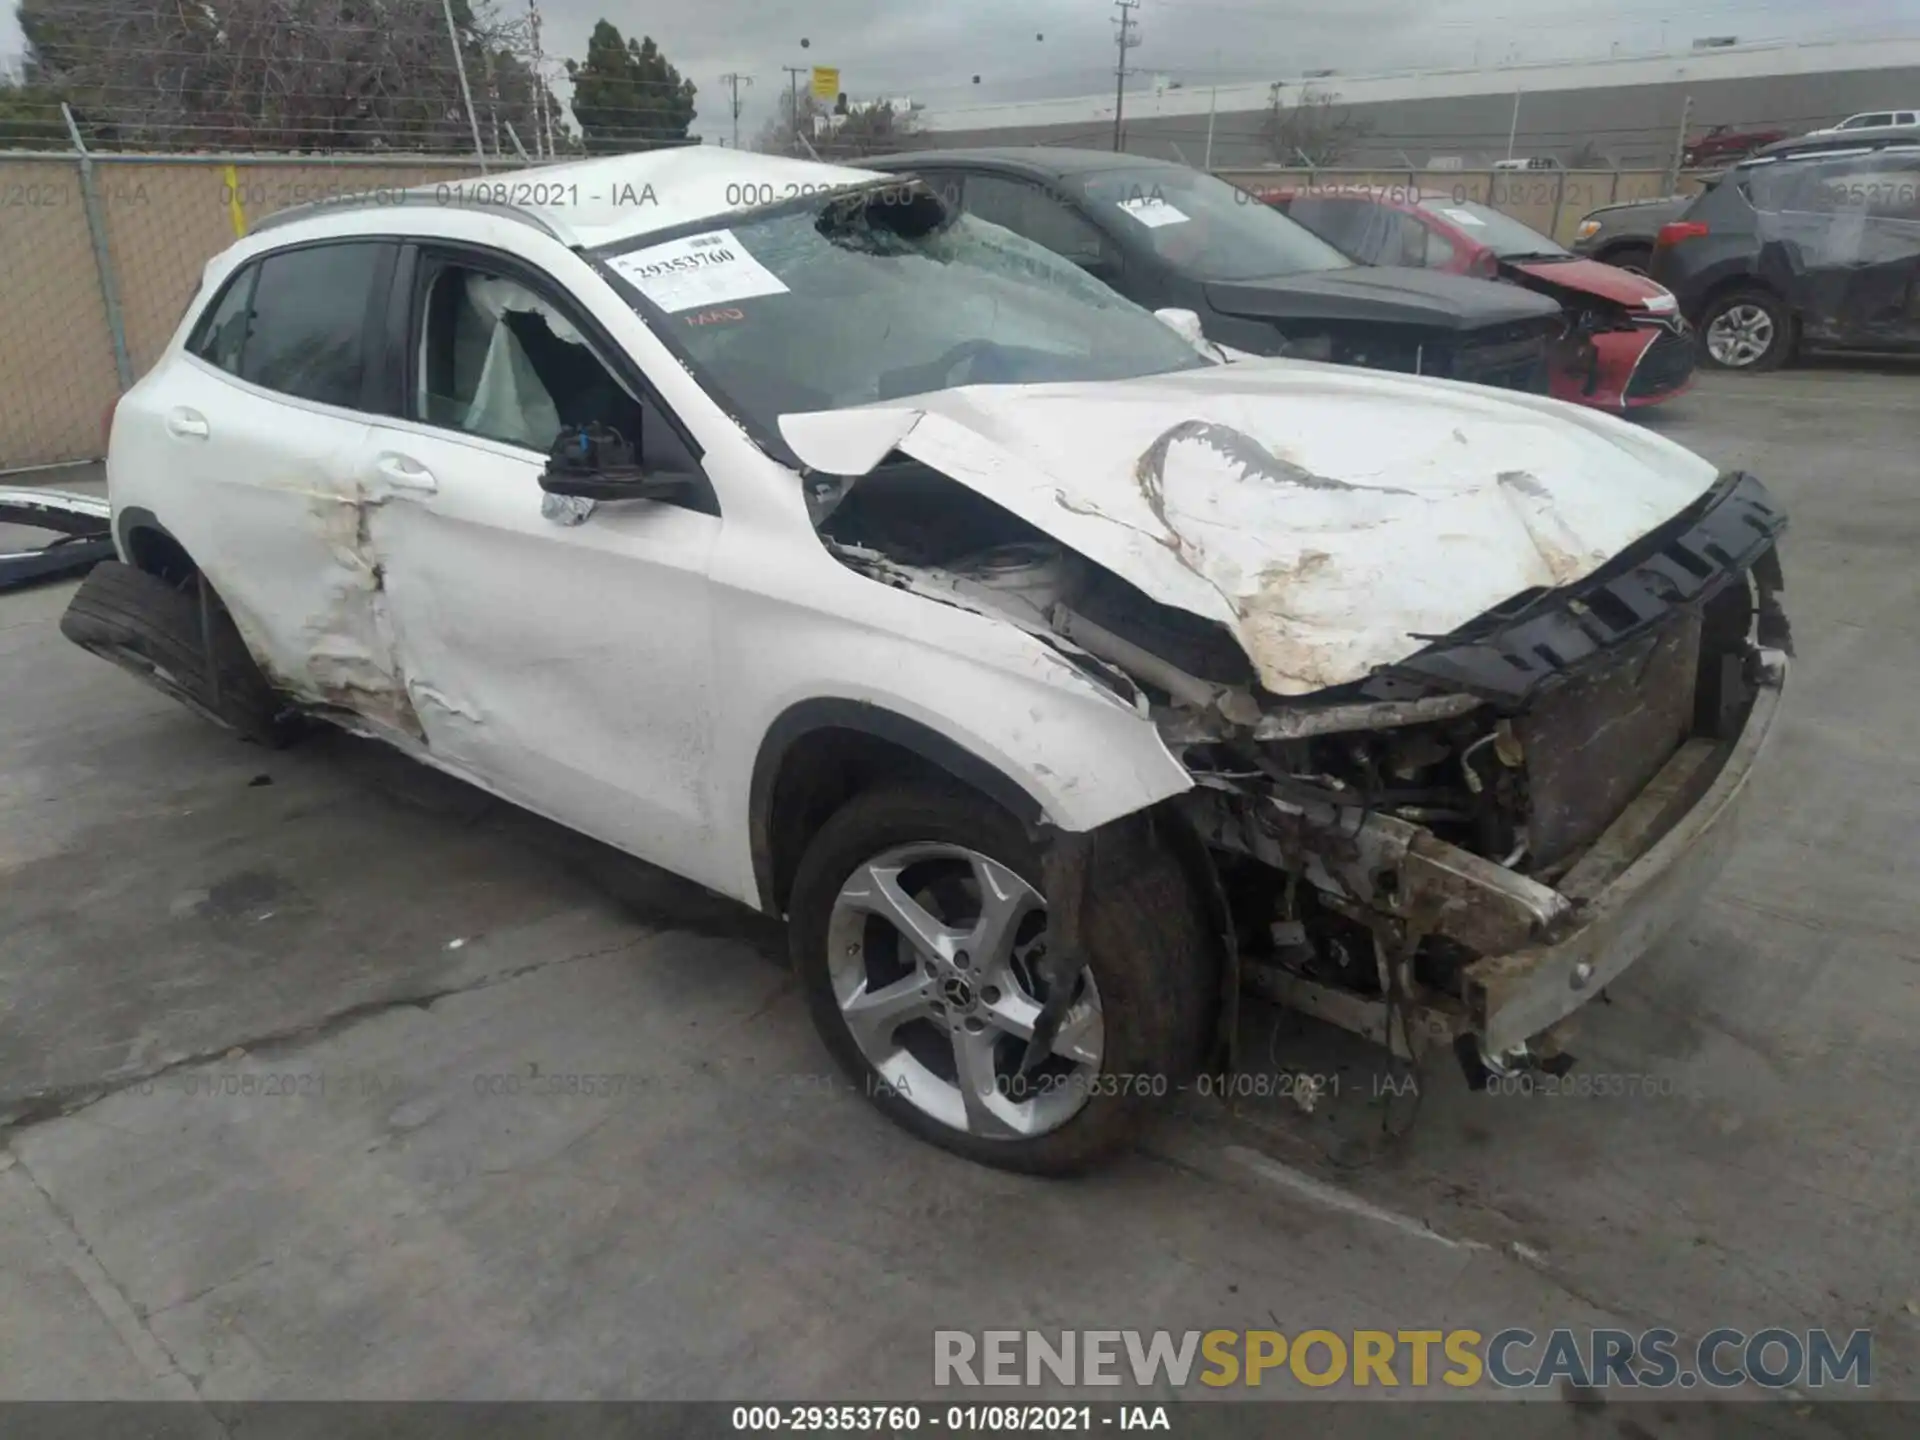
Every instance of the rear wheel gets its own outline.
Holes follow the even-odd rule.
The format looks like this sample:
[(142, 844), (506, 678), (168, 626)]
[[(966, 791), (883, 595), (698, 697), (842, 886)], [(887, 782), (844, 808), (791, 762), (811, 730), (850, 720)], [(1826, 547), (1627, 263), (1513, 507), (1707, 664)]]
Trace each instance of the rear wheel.
[(72, 642), (126, 669), (203, 716), (250, 739), (278, 746), (292, 731), (280, 720), (281, 703), (259, 670), (218, 597), (209, 590), (203, 612), (197, 573), (179, 586), (116, 560), (99, 563), (78, 588), (61, 620), (61, 630)]
[(1789, 359), (1796, 341), (1792, 312), (1776, 294), (1761, 288), (1743, 288), (1722, 294), (1710, 302), (1700, 320), (1701, 344), (1707, 361), (1718, 368), (1756, 373), (1777, 369)]
[(1172, 853), (1146, 836), (1117, 836), (1096, 846), (1083, 923), (1086, 963), (1071, 981), (1058, 1030), (1039, 1065), (1023, 1070), (1024, 1055), (1051, 992), (1044, 957), (1049, 935), (1037, 847), (1014, 817), (969, 792), (897, 785), (856, 796), (820, 829), (796, 875), (791, 924), (793, 954), (816, 1027), (842, 1069), (890, 1118), (925, 1140), (984, 1163), (1038, 1174), (1079, 1171), (1127, 1141), (1147, 1109), (1171, 1095), (1189, 1076), (1208, 1041), (1219, 983), (1218, 960), (1197, 899)]

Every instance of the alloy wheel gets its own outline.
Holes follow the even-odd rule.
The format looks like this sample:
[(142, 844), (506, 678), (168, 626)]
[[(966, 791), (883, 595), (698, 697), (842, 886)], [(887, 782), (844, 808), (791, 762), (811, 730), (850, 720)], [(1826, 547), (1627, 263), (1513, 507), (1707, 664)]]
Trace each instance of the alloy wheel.
[(1045, 1059), (1023, 1076), (1022, 1062), (1049, 992), (1045, 973), (1046, 905), (1039, 892), (1007, 866), (979, 852), (949, 843), (926, 842), (893, 847), (854, 869), (837, 894), (828, 923), (828, 970), (842, 1019), (861, 1053), (891, 1093), (941, 1123), (963, 1133), (990, 1139), (1030, 1139), (1060, 1128), (1085, 1106), (1099, 1076), (1105, 1035), (1100, 998), (1091, 971), (1083, 967)]
[(1775, 326), (1772, 316), (1760, 306), (1747, 301), (1729, 306), (1713, 319), (1707, 328), (1706, 341), (1709, 354), (1717, 363), (1730, 368), (1744, 368), (1760, 360), (1775, 342)]

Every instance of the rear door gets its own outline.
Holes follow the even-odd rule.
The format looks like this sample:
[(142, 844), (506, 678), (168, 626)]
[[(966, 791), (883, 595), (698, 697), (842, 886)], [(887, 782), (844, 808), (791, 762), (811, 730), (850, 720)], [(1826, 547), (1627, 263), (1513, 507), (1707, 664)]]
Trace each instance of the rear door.
[(1890, 147), (1784, 163), (1754, 174), (1749, 183), (1761, 224), (1764, 270), (1793, 303), (1808, 338), (1842, 345), (1908, 347), (1920, 343), (1920, 147)]
[[(433, 757), (524, 805), (696, 879), (706, 875), (715, 847), (705, 759), (715, 711), (707, 566), (722, 523), (691, 438), (589, 318), (588, 309), (531, 266), (486, 250), (423, 245), (403, 262), (390, 343), (400, 362), (394, 417), (371, 427), (359, 460), (368, 485), (386, 485), (392, 497), (371, 521), (406, 687)], [(539, 479), (559, 434), (589, 423), (605, 424), (632, 444), (645, 468), (688, 475), (694, 484), (684, 503), (628, 499), (594, 505), (543, 493)]]
[(395, 707), (392, 655), (365, 526), (369, 497), (359, 482), (356, 462), (368, 431), (369, 335), (383, 315), (399, 246), (379, 239), (312, 243), (270, 252), (233, 275), (202, 315), (180, 359), (155, 371), (116, 416), (116, 450), (123, 430), (138, 441), (124, 450), (159, 471), (149, 492), (162, 498), (161, 521), (208, 575), (250, 647), (276, 685), (315, 705), (346, 708), (364, 714), (380, 732), (408, 730)]

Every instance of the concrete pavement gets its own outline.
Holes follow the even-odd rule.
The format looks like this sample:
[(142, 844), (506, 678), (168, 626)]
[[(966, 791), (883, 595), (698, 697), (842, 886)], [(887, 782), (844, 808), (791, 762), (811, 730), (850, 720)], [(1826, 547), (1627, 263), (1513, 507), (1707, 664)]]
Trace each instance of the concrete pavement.
[[(1309, 1114), (1290, 1102), (1188, 1103), (1110, 1170), (1080, 1183), (1040, 1183), (972, 1167), (910, 1142), (835, 1081), (785, 971), (777, 926), (368, 744), (328, 732), (283, 753), (235, 742), (57, 635), (64, 585), (0, 599), (0, 1117), (0, 1398), (826, 1398), (931, 1396), (933, 1329), (1574, 1326), (1873, 1328), (1876, 1390), (1920, 1399), (1920, 1284), (1913, 1101), (1920, 1079), (1914, 853), (1920, 769), (1904, 740), (1920, 689), (1911, 369), (1819, 366), (1770, 377), (1714, 378), (1651, 424), (1725, 465), (1756, 469), (1789, 507), (1788, 603), (1801, 647), (1784, 723), (1744, 845), (1698, 917), (1595, 1007), (1580, 1053), (1589, 1074), (1652, 1077), (1632, 1094), (1481, 1097), (1436, 1072), (1404, 1140), (1382, 1137), (1411, 1107), (1382, 1094), (1376, 1057), (1344, 1037), (1252, 1005), (1245, 1036), (1256, 1069), (1338, 1076), (1339, 1094)], [(1729, 1422), (1674, 1394), (1647, 1406), (1554, 1390), (1525, 1433), (1725, 1435)], [(1865, 1435), (1891, 1416), (1808, 1401), (1740, 1416), (1763, 1433)], [(1343, 1433), (1393, 1433), (1374, 1406), (1340, 1410)]]

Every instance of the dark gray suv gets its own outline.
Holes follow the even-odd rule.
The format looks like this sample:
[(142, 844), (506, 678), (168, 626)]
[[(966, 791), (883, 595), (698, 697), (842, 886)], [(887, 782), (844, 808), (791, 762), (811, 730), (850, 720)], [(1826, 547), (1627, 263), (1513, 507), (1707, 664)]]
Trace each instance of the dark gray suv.
[(1657, 235), (1651, 273), (1677, 295), (1683, 312), (1700, 332), (1706, 361), (1724, 369), (1762, 371), (1787, 363), (1800, 346), (1920, 352), (1920, 142), (1901, 140), (1755, 157), (1732, 168)]
[(919, 175), (950, 204), (1061, 254), (1143, 309), (1192, 311), (1208, 340), (1247, 353), (1351, 364), (1547, 394), (1550, 348), (1568, 329), (1558, 302), (1516, 286), (1413, 268), (1359, 265), (1255, 196), (1189, 166), (1112, 152), (1035, 147), (931, 152), (862, 161), (864, 167)]

